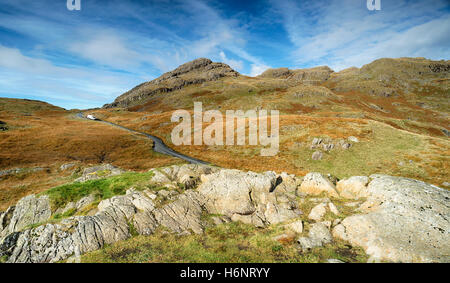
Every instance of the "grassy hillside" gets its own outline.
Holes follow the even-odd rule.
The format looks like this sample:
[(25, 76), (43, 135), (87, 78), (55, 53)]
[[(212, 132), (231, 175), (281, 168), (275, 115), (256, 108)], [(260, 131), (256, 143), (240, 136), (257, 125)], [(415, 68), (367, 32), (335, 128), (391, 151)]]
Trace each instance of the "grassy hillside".
[[(146, 98), (135, 101), (127, 108), (104, 109), (95, 111), (96, 115), (110, 121), (159, 136), (169, 145), (179, 151), (224, 167), (258, 171), (273, 170), (280, 172), (284, 171), (301, 175), (311, 171), (334, 174), (340, 178), (356, 175), (366, 175), (381, 173), (415, 178), (439, 185), (447, 181), (450, 164), (450, 143), (448, 137), (450, 89), (450, 61), (432, 61), (420, 58), (378, 59), (360, 68), (352, 68), (339, 72), (323, 67), (300, 70), (290, 70), (286, 68), (272, 69), (257, 77), (238, 76), (222, 78), (197, 84), (190, 84), (172, 91), (157, 93), (145, 96), (145, 89), (140, 88), (140, 97)], [(174, 109), (184, 109), (193, 111), (193, 102), (203, 102), (203, 110), (218, 109), (225, 115), (225, 110), (276, 109), (280, 111), (280, 153), (274, 157), (260, 157), (260, 146), (174, 146), (171, 142), (170, 134), (176, 123), (169, 122)], [(313, 138), (319, 137), (336, 142), (351, 136), (357, 137), (360, 141), (347, 150), (335, 149), (328, 152), (323, 150), (324, 156), (322, 160), (312, 160), (311, 155), (316, 149), (310, 148)]]
[[(14, 203), (22, 197), (31, 193), (39, 192), (74, 179), (73, 172), (91, 164), (110, 163), (125, 169), (143, 171), (151, 168), (173, 163), (178, 160), (155, 153), (151, 150), (152, 142), (141, 137), (131, 135), (127, 132), (99, 123), (95, 123), (77, 118), (74, 113), (42, 102), (36, 101), (0, 98), (0, 121), (5, 122), (8, 127), (8, 131), (0, 131), (0, 171), (17, 168), (21, 169), (19, 173), (0, 176), (0, 210)], [(73, 163), (77, 165), (70, 170), (61, 171), (60, 166), (67, 163)]]

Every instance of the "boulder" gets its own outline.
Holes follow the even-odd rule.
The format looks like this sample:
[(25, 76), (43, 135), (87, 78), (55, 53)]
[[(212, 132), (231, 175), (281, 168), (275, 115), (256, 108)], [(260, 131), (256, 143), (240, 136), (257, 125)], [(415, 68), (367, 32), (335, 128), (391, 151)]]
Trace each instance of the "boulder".
[(79, 211), (84, 209), (96, 201), (96, 197), (94, 195), (90, 195), (85, 197), (84, 197), (79, 200), (75, 205), (76, 210), (78, 210)]
[(339, 212), (339, 211), (335, 205), (331, 202), (329, 202), (328, 205), (329, 210), (334, 214), (337, 215), (341, 214)]
[(303, 222), (300, 220), (298, 220), (286, 225), (285, 227), (293, 231), (294, 232), (299, 234), (303, 232)]
[(308, 218), (315, 221), (319, 221), (323, 218), (326, 213), (327, 203), (320, 203), (313, 208), (308, 216)]
[(353, 136), (349, 136), (347, 139), (351, 142), (358, 143), (359, 141), (359, 139), (358, 138)]
[(66, 163), (68, 164), (64, 164), (60, 166), (60, 170), (63, 171), (64, 171), (73, 167), (77, 164), (73, 163)]
[(315, 151), (312, 155), (312, 160), (321, 160), (323, 157), (323, 153), (320, 151)]
[[(234, 221), (241, 221), (245, 223), (251, 223), (258, 226), (269, 224), (279, 223), (299, 216), (301, 212), (297, 207), (295, 200), (295, 194), (285, 192), (288, 191), (292, 192), (297, 183), (293, 180), (286, 177), (286, 184), (283, 185), (283, 180), (273, 172), (258, 173), (224, 169), (209, 175), (202, 175), (201, 180), (201, 184), (197, 190), (208, 200), (206, 202), (207, 210), (215, 214), (222, 214), (228, 216)], [(282, 187), (278, 192), (278, 186)]]
[(342, 180), (337, 183), (336, 190), (339, 192), (340, 196), (345, 198), (352, 199), (356, 199), (364, 197), (367, 197), (368, 194), (367, 189), (367, 185), (369, 182), (369, 178), (365, 176), (354, 176), (347, 179)]
[(304, 178), (302, 183), (300, 187), (300, 191), (308, 194), (315, 195), (319, 195), (324, 192), (328, 195), (334, 197), (339, 197), (334, 185), (330, 180), (319, 173), (308, 173)]
[(309, 234), (308, 232), (308, 237), (300, 237), (297, 241), (300, 245), (301, 248), (303, 252), (307, 251), (315, 247), (320, 247), (332, 241), (332, 237), (330, 232), (328, 228), (325, 224), (321, 223), (315, 223), (310, 226)]
[(372, 180), (367, 187), (368, 194), (367, 201), (360, 206), (361, 214), (349, 216), (333, 229), (334, 236), (350, 242), (351, 244), (363, 247), (367, 254), (371, 256), (371, 261), (414, 262), (450, 262), (450, 192), (420, 181), (405, 178), (379, 175), (371, 175)]
[(1, 218), (1, 227), (3, 227), (2, 231), (0, 231), (0, 240), (4, 237), (11, 233), (20, 231), (28, 226), (39, 223), (47, 221), (51, 215), (51, 211), (50, 204), (48, 196), (42, 196), (38, 198), (34, 195), (29, 195), (19, 200), (15, 207), (9, 208)]

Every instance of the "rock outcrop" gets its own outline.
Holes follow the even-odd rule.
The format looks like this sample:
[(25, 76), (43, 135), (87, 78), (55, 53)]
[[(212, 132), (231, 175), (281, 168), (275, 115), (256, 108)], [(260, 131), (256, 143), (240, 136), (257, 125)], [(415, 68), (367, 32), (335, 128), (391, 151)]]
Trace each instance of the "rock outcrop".
[[(450, 262), (450, 217), (449, 208), (450, 192), (428, 184), (410, 179), (380, 175), (373, 175), (369, 177), (354, 177), (338, 182), (339, 193), (349, 192), (354, 199), (365, 197), (358, 202), (352, 201), (358, 205), (364, 201), (350, 216), (346, 207), (346, 214), (341, 214), (334, 200), (347, 201), (339, 196), (332, 181), (318, 173), (310, 173), (303, 179), (284, 173), (278, 175), (273, 172), (256, 173), (191, 164), (153, 169), (152, 183), (159, 185), (166, 185), (167, 189), (155, 191), (150, 189), (139, 191), (130, 188), (125, 195), (114, 196), (99, 203), (94, 213), (87, 215), (77, 215), (57, 221), (48, 221), (52, 216), (48, 196), (29, 196), (19, 201), (17, 205), (0, 214), (0, 257), (7, 257), (7, 262), (55, 262), (67, 259), (71, 260), (81, 254), (99, 249), (105, 245), (126, 239), (137, 234), (150, 235), (160, 228), (182, 235), (202, 232), (210, 225), (218, 225), (231, 221), (240, 221), (260, 227), (281, 223), (291, 234), (283, 234), (290, 238), (298, 235), (299, 248), (304, 252), (333, 242), (333, 237), (363, 248), (373, 261), (414, 262)], [(93, 199), (89, 196), (71, 205), (72, 209), (82, 208), (92, 203)], [(304, 215), (299, 206), (307, 200), (318, 204)], [(322, 193), (328, 194), (330, 198), (310, 197)], [(180, 184), (188, 184), (189, 188), (180, 193)]]
[(298, 82), (306, 84), (319, 84), (327, 80), (334, 71), (329, 68), (330, 67), (324, 66), (319, 66), (319, 67), (304, 69), (299, 69), (291, 70), (287, 68), (269, 69), (262, 73), (259, 77), (266, 78), (273, 78), (286, 79), (294, 82)]
[(172, 71), (165, 73), (156, 79), (139, 85), (118, 97), (113, 103), (104, 105), (103, 108), (124, 107), (128, 107), (137, 105), (145, 102), (154, 95), (161, 93), (166, 93), (181, 89), (190, 85), (199, 84), (210, 81), (214, 81), (224, 77), (236, 77), (240, 74), (229, 67), (229, 66), (223, 63), (217, 63), (205, 58), (200, 58), (184, 64)]
[(352, 245), (362, 246), (374, 261), (384, 260), (398, 262), (450, 262), (450, 192), (422, 182), (410, 179), (379, 175), (372, 175), (372, 179), (367, 188), (368, 194), (367, 201), (360, 206), (361, 214), (349, 216), (333, 229), (333, 236), (349, 241)]
[(305, 177), (300, 187), (300, 191), (308, 194), (317, 195), (324, 193), (328, 194), (329, 196), (338, 197), (338, 193), (337, 192), (334, 184), (328, 179), (319, 173), (308, 173)]
[(125, 172), (125, 171), (112, 165), (108, 164), (104, 164), (96, 166), (90, 167), (84, 169), (81, 177), (78, 178), (74, 181), (79, 182), (84, 182), (90, 180), (95, 180), (103, 178), (121, 174)]

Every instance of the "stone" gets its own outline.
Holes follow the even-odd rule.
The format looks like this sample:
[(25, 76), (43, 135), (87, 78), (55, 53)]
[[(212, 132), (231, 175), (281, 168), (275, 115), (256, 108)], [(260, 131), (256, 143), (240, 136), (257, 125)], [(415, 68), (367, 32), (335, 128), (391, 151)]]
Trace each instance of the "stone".
[(351, 148), (352, 144), (348, 143), (344, 143), (340, 146), (343, 147), (341, 148), (345, 150)]
[(183, 185), (186, 190), (197, 188), (196, 187), (200, 179), (197, 177), (191, 176), (187, 174), (184, 174), (180, 179), (179, 183)]
[(446, 187), (450, 187), (450, 182), (444, 182), (443, 181), (442, 186)]
[(84, 197), (78, 201), (77, 202), (75, 205), (76, 210), (79, 211), (83, 210), (84, 209), (96, 201), (96, 197), (94, 195), (91, 195)]
[(312, 160), (321, 160), (323, 157), (323, 153), (320, 151), (315, 151), (312, 155)]
[(359, 139), (358, 138), (353, 136), (349, 136), (347, 139), (351, 142), (358, 143), (359, 141)]
[(325, 203), (320, 203), (313, 208), (308, 216), (308, 218), (315, 221), (319, 221), (323, 218), (326, 213), (327, 209), (326, 211), (327, 204)]
[(330, 196), (335, 197), (339, 197), (339, 196), (335, 188), (334, 184), (329, 181), (326, 177), (319, 173), (308, 173), (304, 178), (299, 190), (308, 194), (317, 195), (319, 195), (324, 192)]
[(321, 138), (314, 138), (311, 145), (311, 149), (317, 148), (322, 143), (323, 139)]
[(315, 223), (311, 225), (308, 235), (311, 238), (320, 240), (321, 243), (324, 244), (330, 243), (332, 240), (332, 236), (326, 224), (322, 223)]
[(328, 143), (330, 144), (322, 144), (323, 151), (324, 149), (327, 153), (328, 152), (334, 149), (335, 145), (332, 143)]
[(84, 169), (81, 177), (76, 179), (75, 182), (85, 182), (89, 180), (95, 180), (112, 176), (119, 175), (125, 172), (125, 171), (110, 164), (103, 164), (101, 165), (89, 167)]
[(301, 237), (296, 241), (298, 242), (300, 246), (302, 251), (305, 252), (311, 249), (316, 247), (320, 247), (331, 242), (332, 241), (332, 237), (329, 230), (325, 224), (321, 223), (315, 223), (310, 226), (309, 234), (308, 232), (308, 237)]
[(358, 202), (348, 202), (343, 204), (346, 206), (349, 207), (356, 207), (360, 205), (362, 203)]
[(339, 219), (335, 219), (332, 224), (333, 228), (334, 227), (341, 223), (341, 219), (337, 218)]
[(285, 227), (291, 230), (296, 233), (301, 234), (303, 231), (303, 222), (300, 220), (298, 220), (289, 224), (285, 225)]
[(77, 164), (73, 163), (66, 163), (68, 164), (64, 164), (60, 166), (60, 170), (63, 171), (64, 171), (68, 169), (72, 168)]
[(234, 221), (240, 221), (244, 223), (251, 223), (259, 227), (269, 224), (274, 224), (282, 222), (298, 217), (302, 212), (298, 209), (293, 191), (297, 185), (297, 181), (292, 179), (286, 178), (287, 182), (284, 185), (284, 180), (272, 172), (257, 173), (251, 172), (244, 172), (236, 170), (223, 169), (215, 173), (201, 176), (201, 183), (197, 190), (208, 200), (206, 202), (207, 210), (215, 214), (221, 214), (231, 218)]
[(329, 209), (333, 214), (338, 215), (340, 214), (339, 211), (335, 205), (331, 202), (329, 202), (328, 205)]
[(355, 176), (339, 181), (336, 186), (336, 189), (341, 197), (342, 197), (350, 199), (357, 199), (365, 197), (369, 196), (368, 195), (367, 186), (369, 182), (369, 178), (365, 176)]
[(51, 211), (50, 204), (48, 196), (42, 196), (38, 198), (34, 195), (29, 195), (19, 200), (15, 207), (11, 208), (2, 218), (7, 222), (2, 224), (3, 228), (4, 227), (2, 231), (0, 231), (0, 239), (6, 236), (11, 233), (20, 231), (28, 226), (39, 223), (47, 221), (51, 215)]
[(158, 196), (160, 196), (164, 198), (168, 198), (170, 196), (170, 192), (166, 190), (160, 190), (157, 192)]
[(329, 259), (328, 258), (327, 263), (346, 263), (338, 259)]
[(450, 262), (450, 211), (449, 206), (450, 192), (432, 185), (423, 182), (405, 178), (382, 175), (370, 175), (372, 180), (369, 184), (367, 201), (360, 206), (361, 213), (346, 218), (332, 230), (334, 236), (347, 241), (356, 246), (361, 246), (372, 259), (378, 261), (407, 262)]

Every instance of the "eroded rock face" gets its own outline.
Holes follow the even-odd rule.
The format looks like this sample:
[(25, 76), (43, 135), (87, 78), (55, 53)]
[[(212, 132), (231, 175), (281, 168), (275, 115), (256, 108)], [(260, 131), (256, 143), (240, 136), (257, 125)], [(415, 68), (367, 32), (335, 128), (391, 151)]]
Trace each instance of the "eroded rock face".
[[(285, 194), (286, 190), (292, 190), (292, 186), (286, 185), (277, 193), (277, 185), (282, 184), (282, 177), (278, 178), (274, 172), (267, 172), (259, 174), (252, 172), (244, 172), (237, 170), (230, 170), (224, 169), (216, 173), (208, 175), (203, 175), (201, 179), (202, 183), (197, 190), (205, 196), (207, 209), (212, 213), (224, 214), (229, 217), (234, 221), (240, 221), (253, 224), (257, 226), (282, 222), (299, 216), (301, 213), (294, 200), (295, 196), (291, 194)], [(286, 184), (294, 181), (285, 175), (287, 180)]]
[[(157, 169), (152, 181), (173, 184), (185, 181), (198, 180), (182, 193), (169, 189), (156, 192), (149, 190), (141, 192), (130, 188), (125, 194), (101, 201), (92, 214), (85, 216), (75, 216), (64, 219), (55, 224), (44, 224), (36, 228), (27, 227), (33, 224), (45, 223), (51, 215), (48, 197), (29, 196), (19, 201), (17, 205), (0, 214), (0, 256), (8, 256), (8, 262), (54, 262), (99, 249), (105, 245), (126, 239), (136, 234), (150, 235), (160, 227), (177, 234), (202, 233), (207, 225), (218, 225), (231, 221), (239, 221), (261, 227), (286, 222), (285, 227), (299, 234), (303, 233), (303, 222), (299, 217), (302, 213), (298, 208), (298, 203), (306, 196), (325, 192), (334, 197), (338, 196), (333, 183), (327, 178), (317, 173), (308, 174), (303, 181), (295, 176), (284, 173), (278, 175), (273, 172), (255, 173), (198, 165), (182, 165)], [(450, 261), (450, 211), (449, 206), (450, 192), (425, 183), (409, 179), (372, 174), (371, 181), (366, 188), (365, 178), (355, 177), (340, 182), (345, 190), (349, 190), (346, 184), (361, 183), (367, 200), (359, 206), (359, 214), (332, 221), (323, 221), (324, 214), (329, 211), (341, 217), (339, 210), (328, 197), (308, 198), (317, 204), (309, 216), (317, 209), (321, 217), (311, 218), (317, 222), (306, 226), (308, 235), (300, 235), (298, 242), (304, 251), (332, 242), (331, 227), (333, 236), (347, 241), (353, 245), (363, 247), (373, 260), (400, 261), (411, 262)], [(88, 196), (83, 202), (72, 203), (70, 208), (76, 208), (78, 204), (92, 203)], [(211, 214), (221, 214), (209, 221), (203, 216)]]
[(43, 196), (38, 198), (34, 195), (30, 195), (19, 200), (15, 207), (10, 207), (0, 218), (0, 228), (2, 228), (0, 232), (0, 239), (6, 236), (11, 233), (19, 231), (28, 226), (39, 223), (43, 222), (49, 219), (51, 215), (51, 210), (48, 196)]
[(360, 206), (361, 214), (348, 217), (333, 229), (333, 235), (348, 241), (352, 244), (363, 247), (374, 261), (383, 260), (398, 262), (450, 262), (450, 192), (422, 182), (410, 179), (379, 175), (372, 175), (373, 180), (368, 185), (368, 197), (366, 202)]

